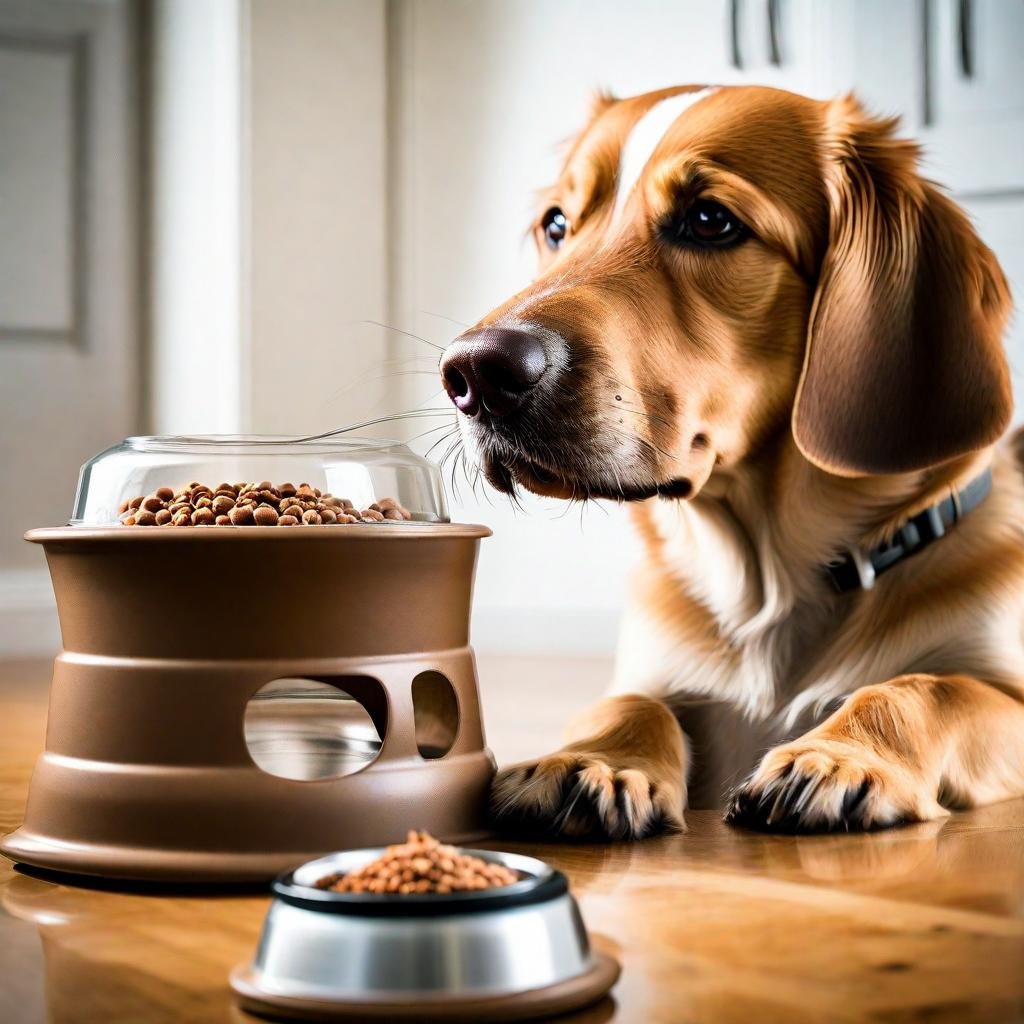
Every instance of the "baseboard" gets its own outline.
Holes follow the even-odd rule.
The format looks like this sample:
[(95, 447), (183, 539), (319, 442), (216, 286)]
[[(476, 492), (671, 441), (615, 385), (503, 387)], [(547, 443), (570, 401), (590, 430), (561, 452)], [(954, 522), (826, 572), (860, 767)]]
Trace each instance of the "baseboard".
[(480, 654), (495, 655), (611, 656), (615, 651), (620, 613), (613, 609), (574, 609), (476, 607), (473, 612), (472, 641), (474, 647)]
[(0, 571), (0, 657), (7, 658), (53, 655), (60, 650), (61, 644), (56, 608), (49, 576), (45, 569)]

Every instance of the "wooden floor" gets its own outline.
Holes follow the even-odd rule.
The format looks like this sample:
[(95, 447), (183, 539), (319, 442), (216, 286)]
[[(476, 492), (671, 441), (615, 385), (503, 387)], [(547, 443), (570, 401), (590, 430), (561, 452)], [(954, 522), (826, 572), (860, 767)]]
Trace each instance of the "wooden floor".
[[(915, 826), (883, 834), (806, 838), (768, 837), (729, 830), (709, 811), (690, 814), (688, 835), (617, 846), (522, 846), (567, 871), (589, 928), (617, 942), (625, 971), (612, 999), (568, 1021), (697, 1022), (949, 1021), (958, 1024), (1024, 1020), (1024, 800), (957, 815), (944, 824)], [(225, 979), (231, 967), (251, 954), (268, 900), (262, 894), (165, 895), (75, 888), (28, 876), (0, 859), (0, 1023), (123, 1024), (250, 1021), (232, 1006)], [(499, 758), (524, 756), (550, 745), (568, 709), (599, 690), (608, 668), (600, 663), (484, 662), (481, 667), (489, 736)], [(44, 742), (45, 670), (37, 664), (0, 667), (0, 833), (20, 822), (33, 758)]]

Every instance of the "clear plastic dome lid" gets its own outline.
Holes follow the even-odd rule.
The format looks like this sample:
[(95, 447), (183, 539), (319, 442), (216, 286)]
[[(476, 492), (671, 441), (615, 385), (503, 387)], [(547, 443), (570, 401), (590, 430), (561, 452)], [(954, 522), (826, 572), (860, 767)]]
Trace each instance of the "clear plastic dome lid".
[(448, 517), (439, 468), (400, 442), (347, 436), (297, 440), (260, 436), (130, 437), (86, 462), (80, 472), (71, 526), (268, 526), (348, 525), (361, 523), (448, 522)]

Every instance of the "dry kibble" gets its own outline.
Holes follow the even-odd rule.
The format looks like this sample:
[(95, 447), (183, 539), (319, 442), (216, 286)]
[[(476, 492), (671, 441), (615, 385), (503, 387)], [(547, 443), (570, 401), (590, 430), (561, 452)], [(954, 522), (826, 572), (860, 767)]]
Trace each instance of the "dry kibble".
[(234, 506), (235, 502), (233, 498), (224, 494), (220, 494), (213, 499), (212, 506), (215, 515), (220, 516), (226, 516)]
[(269, 505), (259, 505), (254, 510), (253, 514), (256, 525), (261, 526), (274, 526), (278, 524), (279, 518), (278, 512)]
[(160, 487), (148, 496), (138, 496), (120, 502), (118, 520), (124, 525), (215, 525), (219, 526), (232, 525), (347, 525), (363, 522), (379, 523), (412, 519), (412, 515), (393, 498), (381, 498), (360, 512), (350, 499), (336, 496), (306, 483), (274, 485), (266, 480), (258, 482), (220, 483), (215, 491), (196, 480), (176, 491), (168, 486)]
[(376, 894), (393, 893), (403, 895), (452, 892), (495, 888), (512, 884), (519, 880), (518, 873), (500, 864), (491, 863), (474, 856), (461, 853), (457, 848), (442, 844), (426, 832), (410, 830), (406, 843), (389, 846), (382, 857), (347, 874), (326, 876), (316, 883), (317, 888), (349, 893), (371, 892)]
[(232, 525), (241, 526), (252, 525), (254, 522), (253, 506), (245, 505), (236, 505), (229, 514), (229, 521)]

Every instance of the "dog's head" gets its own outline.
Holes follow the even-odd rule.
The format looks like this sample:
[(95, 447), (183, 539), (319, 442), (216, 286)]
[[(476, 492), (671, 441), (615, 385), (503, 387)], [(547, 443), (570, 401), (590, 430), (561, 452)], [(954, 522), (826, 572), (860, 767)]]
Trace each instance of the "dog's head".
[(536, 280), (451, 345), (442, 359), (443, 378), (469, 449), (496, 488), (511, 492), (516, 483), (543, 495), (637, 499), (697, 494), (713, 472), (742, 466), (775, 440), (790, 434), (805, 457), (830, 473), (852, 476), (899, 473), (937, 464), (992, 443), (1006, 428), (1013, 402), (1001, 337), (1010, 306), (1007, 285), (996, 261), (958, 207), (916, 173), (917, 147), (893, 136), (894, 121), (871, 119), (849, 98), (824, 103), (760, 87), (688, 87), (621, 100), (603, 99), (567, 156), (560, 178), (542, 197), (533, 229), (542, 266)]

